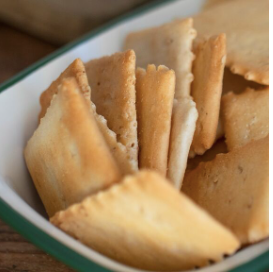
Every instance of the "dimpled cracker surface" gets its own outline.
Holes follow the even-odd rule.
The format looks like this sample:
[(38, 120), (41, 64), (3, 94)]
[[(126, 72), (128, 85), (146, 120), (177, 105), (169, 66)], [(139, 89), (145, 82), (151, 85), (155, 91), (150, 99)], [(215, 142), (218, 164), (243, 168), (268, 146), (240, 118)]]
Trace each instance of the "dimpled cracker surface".
[(133, 176), (126, 177), (120, 184), (113, 186), (108, 190), (87, 198), (79, 204), (73, 205), (66, 210), (57, 214), (51, 219), (52, 223), (85, 244), (105, 255), (127, 265), (143, 269), (157, 271), (179, 271), (209, 264), (208, 260), (219, 261), (223, 258), (223, 254), (232, 254), (239, 246), (238, 242), (234, 235), (197, 206), (187, 197), (175, 189), (159, 174), (149, 171), (142, 171)]
[(254, 141), (242, 147), (235, 149), (228, 153), (217, 155), (215, 159), (209, 162), (202, 163), (194, 170), (187, 172), (182, 188), (183, 192), (193, 199), (199, 205), (206, 210), (215, 218), (233, 232), (243, 244), (253, 243), (261, 240), (265, 238), (269, 235), (269, 136), (262, 139)]

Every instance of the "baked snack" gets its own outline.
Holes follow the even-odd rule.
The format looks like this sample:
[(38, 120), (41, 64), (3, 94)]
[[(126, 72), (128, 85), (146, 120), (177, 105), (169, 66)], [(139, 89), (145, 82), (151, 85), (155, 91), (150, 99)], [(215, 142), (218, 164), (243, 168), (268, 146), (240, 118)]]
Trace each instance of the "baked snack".
[(210, 213), (216, 219), (231, 230), (238, 238), (242, 244), (247, 244), (256, 242), (266, 238), (269, 234), (269, 136), (265, 138), (251, 142), (244, 146), (233, 150), (226, 154), (217, 155), (215, 159), (209, 162), (202, 163), (194, 170), (187, 172), (183, 184), (182, 191), (190, 197), (199, 205)]
[(109, 189), (87, 198), (82, 202), (56, 214), (51, 220), (52, 223), (88, 246), (101, 253), (122, 263), (141, 269), (157, 271), (177, 271), (194, 268), (196, 266), (204, 266), (209, 264), (209, 260), (218, 261), (222, 259), (224, 254), (233, 254), (239, 246), (238, 241), (233, 234), (196, 205), (187, 197), (175, 189), (159, 174), (149, 171), (142, 171), (133, 176), (128, 176), (119, 184), (115, 185)]
[[(41, 95), (40, 125), (28, 143), (25, 152), (27, 166), (53, 224), (92, 249), (116, 261), (138, 269), (157, 271), (178, 271), (198, 268), (220, 261), (240, 248), (267, 238), (269, 234), (269, 151), (269, 138), (268, 19), (268, 0), (209, 0), (208, 4), (204, 2), (205, 11), (195, 17), (194, 27), (192, 18), (178, 19), (162, 25), (131, 33), (126, 37), (125, 44), (127, 51), (91, 60), (84, 65), (80, 59), (75, 60)], [(139, 29), (131, 25), (124, 28), (123, 36), (131, 28)]]
[(108, 128), (117, 134), (117, 141), (124, 145), (127, 150), (127, 159), (130, 161), (131, 167), (135, 172), (138, 168), (138, 150), (137, 131), (136, 108), (135, 74), (135, 63), (136, 59), (134, 51), (130, 50), (124, 52), (119, 52), (112, 55), (103, 57), (98, 59), (94, 59), (85, 64), (88, 79), (92, 92), (92, 101), (96, 106), (97, 113), (103, 116), (107, 121)]
[(191, 89), (191, 94), (196, 104), (196, 107), (198, 111), (198, 117), (196, 125), (196, 128), (191, 148), (194, 153), (201, 155), (215, 143), (217, 128), (219, 120), (220, 107), (222, 90), (222, 85), (226, 56), (226, 37), (224, 33), (199, 42), (195, 49), (196, 58), (193, 64), (193, 70), (194, 80)]
[(224, 32), (227, 36), (227, 60), (226, 65), (230, 68), (233, 73), (244, 76), (247, 80), (251, 80), (262, 84), (269, 85), (269, 0), (237, 0), (235, 1), (228, 1), (210, 8), (194, 17), (194, 26), (200, 36), (207, 35), (215, 35)]
[(35, 132), (28, 142), (24, 153), (27, 166), (39, 194), (49, 216), (53, 216), (58, 211), (65, 209), (72, 204), (79, 202), (85, 197), (100, 190), (104, 189), (117, 182), (121, 179), (121, 174), (98, 127), (89, 103), (83, 96), (79, 86), (74, 78), (67, 78), (58, 86), (58, 92), (53, 98), (50, 106)]
[(139, 167), (156, 170), (166, 177), (168, 156), (171, 125), (171, 120), (174, 96), (175, 88), (175, 72), (164, 66), (155, 67), (155, 65), (148, 65), (146, 70), (138, 68), (136, 73), (137, 83), (136, 81), (137, 103), (138, 129), (139, 151)]

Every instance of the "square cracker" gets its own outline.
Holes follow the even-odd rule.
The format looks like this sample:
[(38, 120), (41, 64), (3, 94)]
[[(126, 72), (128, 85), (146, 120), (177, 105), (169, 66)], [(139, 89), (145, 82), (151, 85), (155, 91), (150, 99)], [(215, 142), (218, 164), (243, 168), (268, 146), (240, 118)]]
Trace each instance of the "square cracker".
[(92, 100), (96, 106), (97, 112), (107, 120), (107, 125), (112, 131), (116, 133), (118, 142), (126, 146), (128, 158), (136, 171), (138, 168), (138, 163), (137, 159), (138, 153), (137, 130), (136, 109), (135, 73), (135, 59), (136, 59), (134, 51), (128, 50), (129, 51), (115, 53), (114, 55), (102, 57), (102, 58), (92, 60), (85, 64), (88, 79), (92, 92)]
[(196, 126), (196, 121), (198, 117), (198, 112), (197, 112), (195, 103), (191, 97), (185, 97), (175, 101), (172, 117), (172, 123), (170, 143), (169, 153), (168, 170), (167, 176), (175, 186), (178, 190), (181, 188), (186, 167), (190, 148), (193, 138), (194, 133)]
[(146, 70), (138, 67), (136, 75), (137, 80), (136, 82), (137, 104), (138, 128), (139, 150), (139, 167), (156, 170), (166, 177), (168, 155), (171, 124), (171, 120), (175, 87), (175, 72), (164, 66), (160, 66), (156, 69), (155, 65), (148, 65)]
[(229, 150), (242, 146), (253, 140), (256, 140), (264, 137), (268, 135), (269, 131), (269, 89), (267, 88), (263, 90), (256, 91), (252, 89), (248, 88), (241, 94), (237, 95), (231, 92), (226, 95), (222, 99), (222, 109), (224, 121), (224, 127), (227, 145)]
[(192, 28), (193, 21), (190, 17), (186, 19), (178, 20), (156, 27), (129, 34), (126, 39), (124, 46), (127, 49), (131, 49), (135, 50), (137, 57), (137, 66), (144, 68), (149, 64), (164, 65), (175, 71), (176, 77), (176, 83), (175, 98), (186, 96), (190, 95), (190, 85), (193, 78), (191, 72), (193, 58), (192, 47), (192, 42), (196, 35), (196, 31)]
[(191, 149), (192, 149), (194, 153), (201, 155), (212, 146), (216, 138), (217, 129), (219, 118), (222, 89), (223, 76), (226, 56), (226, 38), (225, 34), (219, 34), (221, 35), (211, 37), (211, 38), (200, 41), (195, 50), (196, 58), (193, 65), (193, 70), (194, 80), (192, 84), (191, 94), (196, 104), (198, 112), (198, 119), (196, 125), (196, 129), (193, 140)]
[(55, 93), (56, 95), (58, 88), (58, 87), (62, 82), (64, 78), (72, 77), (76, 80), (81, 92), (84, 96), (85, 98), (90, 99), (91, 93), (91, 92), (86, 75), (85, 68), (83, 62), (79, 59), (75, 59), (66, 69), (66, 70), (62, 72), (60, 76), (54, 81), (52, 83), (41, 95), (40, 98), (41, 111), (39, 115), (39, 119), (43, 118), (46, 113), (47, 109), (50, 105), (52, 99)]
[(59, 85), (58, 92), (53, 98), (50, 106), (45, 115), (41, 120), (40, 124), (27, 144), (24, 154), (28, 169), (49, 216), (54, 215), (57, 211), (62, 210), (74, 203), (80, 202), (86, 196), (106, 188), (114, 183), (119, 181), (121, 177), (117, 166), (108, 148), (98, 127), (92, 111), (91, 111), (86, 99), (82, 96), (80, 88), (75, 79), (69, 77)]
[(91, 248), (115, 260), (140, 269), (159, 271), (179, 271), (209, 264), (208, 260), (217, 261), (221, 260), (224, 254), (231, 254), (240, 246), (234, 235), (196, 205), (188, 198), (176, 190), (159, 174), (149, 171), (142, 171), (133, 176), (128, 176), (119, 184), (113, 186), (108, 190), (101, 192), (94, 196), (89, 197), (79, 204), (74, 205), (50, 218), (52, 223)]
[(254, 243), (267, 237), (269, 233), (269, 136), (264, 138), (250, 143), (242, 147), (233, 150), (226, 154), (217, 155), (213, 161), (202, 163), (195, 169), (186, 173), (183, 185), (182, 190), (198, 204), (207, 211), (215, 218), (234, 232), (242, 244)]
[(243, 75), (247, 80), (251, 80), (262, 84), (269, 85), (269, 4), (269, 0), (242, 0), (230, 1), (214, 6), (194, 17), (194, 25), (199, 35), (215, 35), (224, 32), (227, 36), (227, 61), (226, 65), (230, 68), (233, 73)]

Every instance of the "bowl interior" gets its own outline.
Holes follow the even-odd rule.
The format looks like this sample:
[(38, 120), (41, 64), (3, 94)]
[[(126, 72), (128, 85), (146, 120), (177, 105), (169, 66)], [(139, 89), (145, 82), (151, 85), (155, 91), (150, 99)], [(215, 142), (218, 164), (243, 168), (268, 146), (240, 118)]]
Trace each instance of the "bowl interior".
[[(125, 35), (132, 31), (153, 26), (158, 25), (176, 18), (186, 17), (196, 13), (200, 10), (205, 1), (203, 0), (182, 0), (178, 1), (165, 1), (168, 5), (163, 5), (137, 16), (128, 18), (126, 22), (117, 23), (104, 31), (95, 35), (91, 34), (75, 46), (69, 50), (61, 49), (54, 59), (42, 66), (19, 81), (0, 94), (0, 197), (15, 210), (34, 224), (65, 244), (89, 258), (105, 264), (107, 258), (103, 259), (87, 248), (76, 246), (70, 238), (51, 228), (49, 223), (39, 217), (47, 218), (44, 208), (34, 187), (24, 161), (23, 152), (26, 143), (33, 133), (38, 124), (38, 114), (40, 110), (39, 97), (42, 91), (48, 87), (53, 80), (57, 78), (62, 71), (76, 58), (80, 58), (85, 62), (91, 59), (110, 54), (122, 50), (122, 45)], [(137, 271), (123, 268), (118, 271)], [(113, 267), (114, 262), (108, 262), (108, 266)]]

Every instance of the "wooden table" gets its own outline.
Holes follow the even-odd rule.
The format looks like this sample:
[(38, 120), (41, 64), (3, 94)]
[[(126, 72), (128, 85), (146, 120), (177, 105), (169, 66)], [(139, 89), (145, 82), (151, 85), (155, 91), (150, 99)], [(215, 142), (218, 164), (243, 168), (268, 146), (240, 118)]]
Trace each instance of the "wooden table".
[(58, 261), (53, 258), (27, 241), (18, 234), (8, 226), (0, 220), (0, 272), (9, 272), (13, 271), (20, 272), (71, 272), (74, 271), (65, 265)]
[[(53, 258), (27, 241), (8, 226), (0, 220), (0, 272), (9, 272), (13, 271), (20, 272), (71, 272), (74, 271)], [(0, 23), (0, 83), (14, 75), (34, 62), (55, 50), (58, 47), (40, 40), (36, 38), (18, 31)]]

